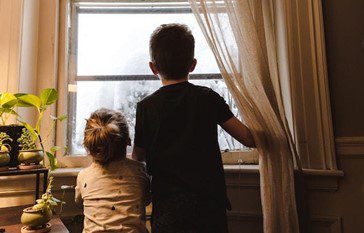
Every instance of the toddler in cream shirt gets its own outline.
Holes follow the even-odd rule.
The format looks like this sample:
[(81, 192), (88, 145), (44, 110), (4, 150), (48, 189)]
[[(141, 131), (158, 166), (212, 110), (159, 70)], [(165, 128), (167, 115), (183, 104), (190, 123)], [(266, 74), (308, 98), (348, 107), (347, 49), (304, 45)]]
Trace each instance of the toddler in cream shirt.
[(87, 121), (84, 137), (84, 145), (87, 151), (93, 157), (93, 163), (87, 168), (81, 171), (77, 178), (76, 194), (75, 199), (78, 205), (83, 206), (85, 218), (84, 223), (84, 233), (92, 232), (93, 233), (109, 232), (128, 233), (143, 233), (148, 232), (145, 226), (145, 207), (148, 203), (149, 189), (149, 179), (142, 163), (126, 158), (126, 148), (130, 143), (128, 128), (126, 121), (122, 114), (116, 111), (105, 109), (100, 109), (91, 114), (91, 116)]

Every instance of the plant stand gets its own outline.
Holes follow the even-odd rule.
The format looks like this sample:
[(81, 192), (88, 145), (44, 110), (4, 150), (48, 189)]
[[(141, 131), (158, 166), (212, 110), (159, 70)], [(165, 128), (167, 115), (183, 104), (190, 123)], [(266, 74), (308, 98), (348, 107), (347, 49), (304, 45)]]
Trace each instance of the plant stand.
[(9, 170), (9, 166), (3, 166), (1, 167), (0, 168), (0, 172), (4, 171), (8, 171)]
[(43, 174), (43, 193), (45, 193), (47, 188), (48, 180), (48, 174), (49, 170), (48, 169), (43, 167), (44, 168), (28, 169), (29, 170), (12, 169), (4, 171), (0, 171), (0, 176), (17, 176), (22, 175), (35, 174), (36, 176), (35, 199), (35, 201), (40, 198), (39, 197), (40, 179), (40, 174)]
[(27, 165), (25, 164), (20, 164), (19, 166), (18, 164), (18, 169), (21, 170), (28, 170), (44, 168), (44, 166), (40, 164), (31, 164)]

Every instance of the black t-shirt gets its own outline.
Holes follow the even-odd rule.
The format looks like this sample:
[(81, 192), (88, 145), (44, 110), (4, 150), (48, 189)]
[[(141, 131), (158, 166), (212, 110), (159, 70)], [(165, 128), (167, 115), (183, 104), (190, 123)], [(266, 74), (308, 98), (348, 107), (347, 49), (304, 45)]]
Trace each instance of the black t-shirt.
[(218, 142), (217, 125), (225, 122), (234, 116), (225, 101), (221, 96), (209, 88), (195, 85), (188, 82), (184, 82), (163, 87), (137, 104), (137, 108), (135, 132), (135, 145), (146, 150), (146, 159), (148, 172), (152, 177), (152, 188), (153, 198), (159, 198), (168, 197), (177, 193), (189, 193), (203, 197), (211, 197), (224, 204), (226, 200), (226, 189), (221, 155)]

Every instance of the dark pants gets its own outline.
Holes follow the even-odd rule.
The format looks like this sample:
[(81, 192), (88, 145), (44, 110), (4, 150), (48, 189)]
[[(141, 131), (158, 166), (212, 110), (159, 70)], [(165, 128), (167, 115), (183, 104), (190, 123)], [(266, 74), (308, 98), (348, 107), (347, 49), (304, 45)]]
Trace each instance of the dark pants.
[(194, 195), (179, 194), (172, 197), (153, 199), (152, 226), (152, 233), (228, 233), (227, 225), (226, 208), (225, 206), (217, 204), (217, 202), (212, 199), (199, 197)]

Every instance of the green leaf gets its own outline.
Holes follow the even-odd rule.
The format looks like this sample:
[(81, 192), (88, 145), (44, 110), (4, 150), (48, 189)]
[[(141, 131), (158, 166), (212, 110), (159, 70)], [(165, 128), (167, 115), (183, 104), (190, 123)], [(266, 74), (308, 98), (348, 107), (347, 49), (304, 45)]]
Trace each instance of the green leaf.
[(69, 117), (67, 115), (63, 115), (59, 117), (58, 116), (58, 120), (62, 122), (63, 121), (67, 119)]
[(57, 120), (61, 122), (67, 119), (69, 117), (67, 115), (63, 115), (58, 117), (54, 116), (51, 115), (50, 118), (55, 121), (57, 121)]
[(64, 146), (64, 151), (63, 156), (65, 156), (66, 155), (68, 151), (68, 147), (66, 146)]
[(63, 116), (59, 116), (58, 119), (60, 122), (61, 122), (67, 119), (69, 117), (66, 115), (61, 115)]
[(35, 210), (42, 210), (44, 208), (45, 204), (44, 202), (40, 203), (39, 203), (33, 206), (32, 209)]
[(64, 149), (64, 147), (58, 146), (52, 146), (54, 147), (50, 147), (52, 148), (50, 149), (52, 153), (56, 153), (54, 152)]
[(55, 89), (51, 88), (47, 88), (42, 91), (40, 97), (42, 105), (50, 105), (56, 102), (58, 98), (58, 93)]
[(50, 165), (51, 171), (52, 171), (58, 168), (58, 162), (55, 155), (49, 152), (46, 152), (46, 154), (48, 158)]
[[(3, 151), (8, 152), (12, 150), (10, 149), (12, 149), (10, 145), (6, 143), (5, 143), (0, 147), (0, 151)], [(11, 140), (12, 142), (12, 139)]]
[(17, 104), (18, 100), (17, 100), (16, 96), (10, 93), (3, 93), (2, 95), (1, 93), (0, 100), (0, 105), (4, 108), (8, 108), (8, 109), (12, 108)]
[(20, 107), (34, 107), (34, 106), (24, 102), (19, 98), (22, 97), (28, 94), (24, 93), (17, 93), (13, 95), (18, 99), (17, 106)]
[(20, 107), (33, 107), (33, 105), (28, 104), (22, 101), (21, 99), (22, 97), (28, 95), (25, 93), (16, 93), (15, 96), (18, 100), (17, 106)]
[(68, 148), (69, 147), (63, 146), (52, 146), (54, 147), (50, 147), (52, 148), (50, 149), (53, 154), (55, 154), (55, 152), (62, 150), (64, 150), (63, 156), (66, 155)]
[(47, 203), (48, 203), (52, 206), (57, 206), (57, 202), (56, 202), (52, 200), (48, 200)]
[(60, 203), (63, 202), (58, 199), (54, 197), (50, 198), (52, 199), (52, 201), (59, 203)]
[(0, 110), (1, 114), (6, 113), (17, 116), (18, 117), (20, 117), (14, 110), (6, 108), (1, 108), (0, 106)]
[(18, 103), (17, 105), (21, 107), (36, 107), (38, 110), (39, 111), (41, 107), (42, 103), (41, 99), (39, 97), (32, 94), (28, 94), (21, 93), (17, 94), (16, 95), (18, 99)]
[(44, 203), (44, 200), (42, 199), (37, 199), (36, 202), (37, 203), (39, 204)]
[(32, 126), (25, 122), (21, 121), (19, 122), (28, 130), (31, 135), (33, 142), (35, 142), (38, 138), (38, 134)]

